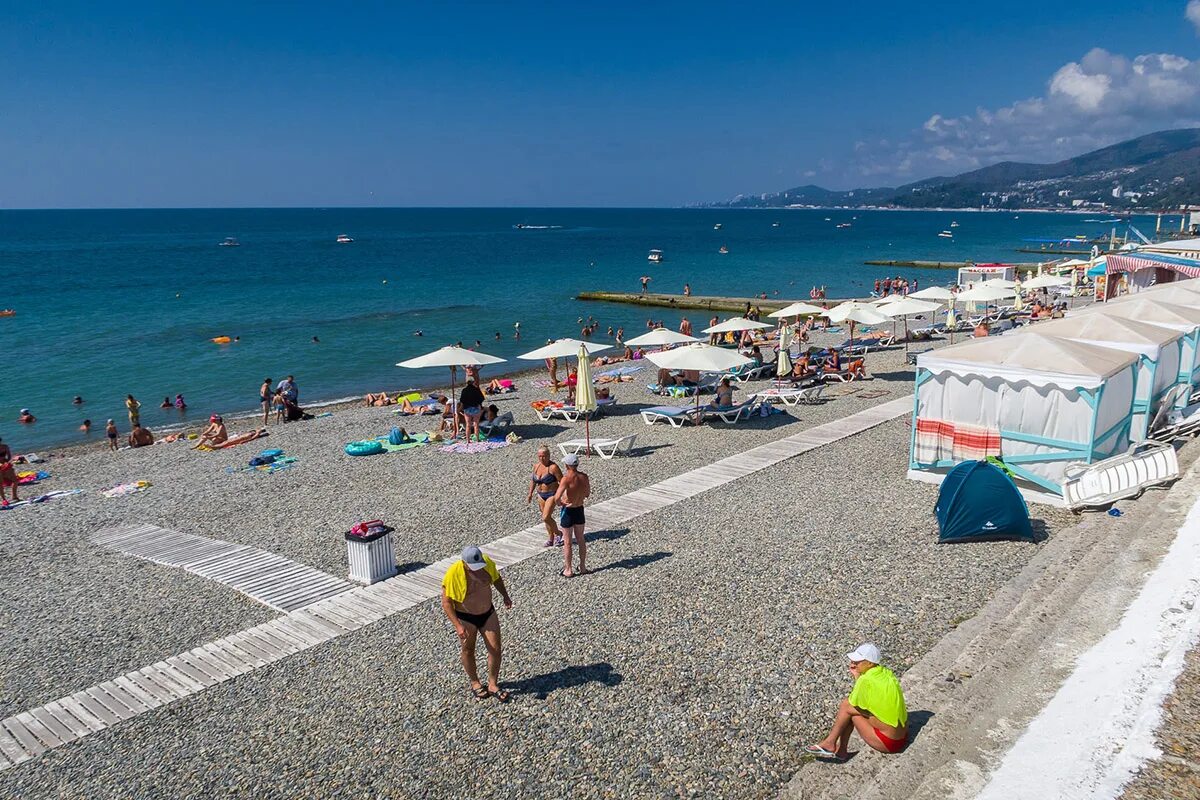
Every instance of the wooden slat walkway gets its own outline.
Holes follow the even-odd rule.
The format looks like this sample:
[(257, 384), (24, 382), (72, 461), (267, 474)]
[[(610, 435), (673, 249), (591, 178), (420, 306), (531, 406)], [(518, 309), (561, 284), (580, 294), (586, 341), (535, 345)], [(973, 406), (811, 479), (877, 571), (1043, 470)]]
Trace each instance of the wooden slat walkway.
[(276, 554), (251, 547), (168, 530), (151, 525), (125, 525), (99, 530), (90, 537), (93, 543), (160, 564), (179, 568), (226, 585), (278, 611), (288, 612), (353, 589), (354, 584)]
[[(273, 619), (0, 721), (0, 770), (28, 761), (45, 751), (111, 727), (124, 720), (184, 698), (242, 674), (257, 669), (440, 596), (440, 578), (456, 557), (449, 557), (417, 571), (368, 586), (342, 590)], [(589, 528), (603, 529), (668, 506), (819, 447), (847, 437), (911, 412), (912, 399), (910, 395), (720, 460), (588, 508)], [(503, 568), (543, 553), (544, 527), (538, 524), (482, 547)], [(207, 553), (206, 564), (230, 551), (209, 549), (205, 543), (241, 547), (164, 530), (159, 547), (147, 547), (135, 555), (164, 563), (174, 563), (163, 559)], [(143, 540), (133, 533), (149, 526), (124, 529), (129, 545)], [(114, 528), (101, 538), (106, 542), (124, 541)], [(229, 574), (242, 576), (236, 568)]]

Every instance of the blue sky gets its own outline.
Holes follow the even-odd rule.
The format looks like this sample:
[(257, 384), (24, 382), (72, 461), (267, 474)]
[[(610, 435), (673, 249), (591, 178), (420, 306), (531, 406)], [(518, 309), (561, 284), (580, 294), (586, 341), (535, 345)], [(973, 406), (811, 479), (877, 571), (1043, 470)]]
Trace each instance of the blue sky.
[(675, 205), (814, 182), (836, 188), (900, 183), (1008, 158), (1055, 159), (1162, 127), (1196, 124), (1200, 117), (1200, 66), (1196, 56), (1200, 0), (1189, 23), (1183, 0), (1058, 2), (802, 3), (449, 3), (260, 4), (202, 3), (32, 4), (0, 15), (0, 207), (95, 207), (337, 205)]

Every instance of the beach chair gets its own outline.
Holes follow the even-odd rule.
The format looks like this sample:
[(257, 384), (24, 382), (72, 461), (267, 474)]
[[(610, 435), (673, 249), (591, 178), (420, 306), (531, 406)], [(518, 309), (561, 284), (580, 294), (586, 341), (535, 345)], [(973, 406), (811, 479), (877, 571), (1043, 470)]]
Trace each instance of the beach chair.
[(481, 420), (479, 426), (480, 432), (486, 436), (491, 437), (495, 435), (504, 435), (515, 422), (512, 412), (506, 412), (497, 416), (496, 419), (491, 421)]
[(673, 427), (681, 427), (688, 422), (695, 422), (697, 415), (696, 409), (692, 407), (662, 406), (657, 406), (641, 410), (641, 416), (645, 424), (649, 426), (661, 421), (665, 421)]
[(772, 403), (777, 402), (787, 406), (795, 406), (800, 402), (805, 390), (796, 388), (776, 386), (753, 394), (747, 399), (753, 399), (762, 402)]
[[(1190, 385), (1176, 385), (1165, 393), (1159, 404), (1159, 408), (1148, 427), (1150, 439), (1161, 441), (1170, 441), (1176, 438), (1195, 436), (1200, 432), (1200, 404), (1195, 397), (1190, 397)], [(1180, 407), (1185, 401), (1187, 405)]]
[[(610, 460), (619, 454), (630, 455), (636, 439), (636, 433), (615, 439), (605, 438), (591, 438), (590, 443), (591, 451), (598, 455), (603, 459)], [(585, 439), (575, 439), (559, 443), (559, 447), (563, 455), (578, 454), (587, 450), (589, 442)]]
[(1119, 500), (1139, 496), (1148, 488), (1169, 484), (1179, 477), (1179, 466), (1176, 452), (1172, 444), (1153, 440), (1146, 440), (1132, 445), (1126, 453), (1089, 464), (1078, 463), (1067, 466), (1064, 471), (1063, 496), (1068, 507), (1073, 510), (1107, 506)]
[(741, 420), (752, 416), (760, 404), (756, 399), (751, 398), (735, 406), (725, 407), (701, 407), (702, 419), (706, 419), (711, 416), (715, 416), (728, 424), (735, 424)]
[(818, 383), (800, 389), (799, 402), (804, 404), (813, 405), (818, 404), (821, 400), (821, 396), (826, 385), (822, 383)]

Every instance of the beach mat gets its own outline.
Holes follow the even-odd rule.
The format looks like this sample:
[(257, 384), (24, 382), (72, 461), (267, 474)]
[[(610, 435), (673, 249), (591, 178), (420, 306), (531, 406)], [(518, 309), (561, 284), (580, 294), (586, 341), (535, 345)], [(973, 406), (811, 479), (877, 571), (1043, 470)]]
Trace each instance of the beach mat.
[(505, 439), (488, 439), (481, 442), (457, 442), (440, 447), (439, 450), (444, 453), (467, 454), (477, 454), (509, 446), (511, 443)]
[(152, 484), (148, 481), (141, 480), (133, 482), (120, 484), (100, 492), (105, 496), (110, 498), (123, 497), (143, 492), (148, 489)]
[(73, 489), (71, 490), (57, 490), (31, 498), (15, 502), (11, 502), (0, 505), (0, 511), (5, 511), (14, 509), (23, 506), (43, 503), (53, 499), (84, 493), (82, 489)]

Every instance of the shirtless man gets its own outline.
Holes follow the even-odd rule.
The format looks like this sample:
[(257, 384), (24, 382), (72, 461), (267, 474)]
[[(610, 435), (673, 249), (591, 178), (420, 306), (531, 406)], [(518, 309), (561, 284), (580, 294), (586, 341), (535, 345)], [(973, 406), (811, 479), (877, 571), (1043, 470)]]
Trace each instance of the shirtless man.
[(12, 502), (20, 501), (17, 493), (18, 477), (12, 463), (13, 457), (11, 448), (0, 439), (0, 505), (7, 505), (4, 491), (5, 487), (12, 487)]
[[(554, 498), (555, 502), (562, 507), (559, 524), (563, 532), (564, 556), (564, 568), (560, 573), (563, 577), (570, 578), (588, 573), (586, 566), (586, 555), (584, 501), (590, 496), (590, 478), (578, 469), (578, 456), (572, 454), (562, 459), (565, 472)], [(578, 545), (579, 555), (579, 569), (572, 572), (572, 544)]]
[(215, 446), (224, 443), (229, 438), (227, 429), (222, 419), (219, 415), (213, 414), (210, 418), (210, 424), (200, 436), (196, 445), (191, 449), (198, 449), (203, 446)]
[(144, 427), (139, 424), (132, 429), (128, 437), (128, 443), (133, 448), (137, 448), (147, 446), (154, 444), (154, 437), (150, 430)]
[[(513, 604), (495, 563), (476, 546), (469, 546), (463, 549), (460, 560), (451, 565), (444, 575), (441, 601), (444, 612), (454, 627), (461, 645), (460, 659), (469, 679), (473, 696), (480, 701), (494, 695), (501, 703), (509, 701), (510, 693), (497, 686), (501, 663), (501, 632), (492, 599), (492, 586), (500, 593), (506, 609), (511, 609)], [(477, 637), (482, 630), (487, 654), (488, 682), (485, 688), (478, 675), (475, 652)]]

